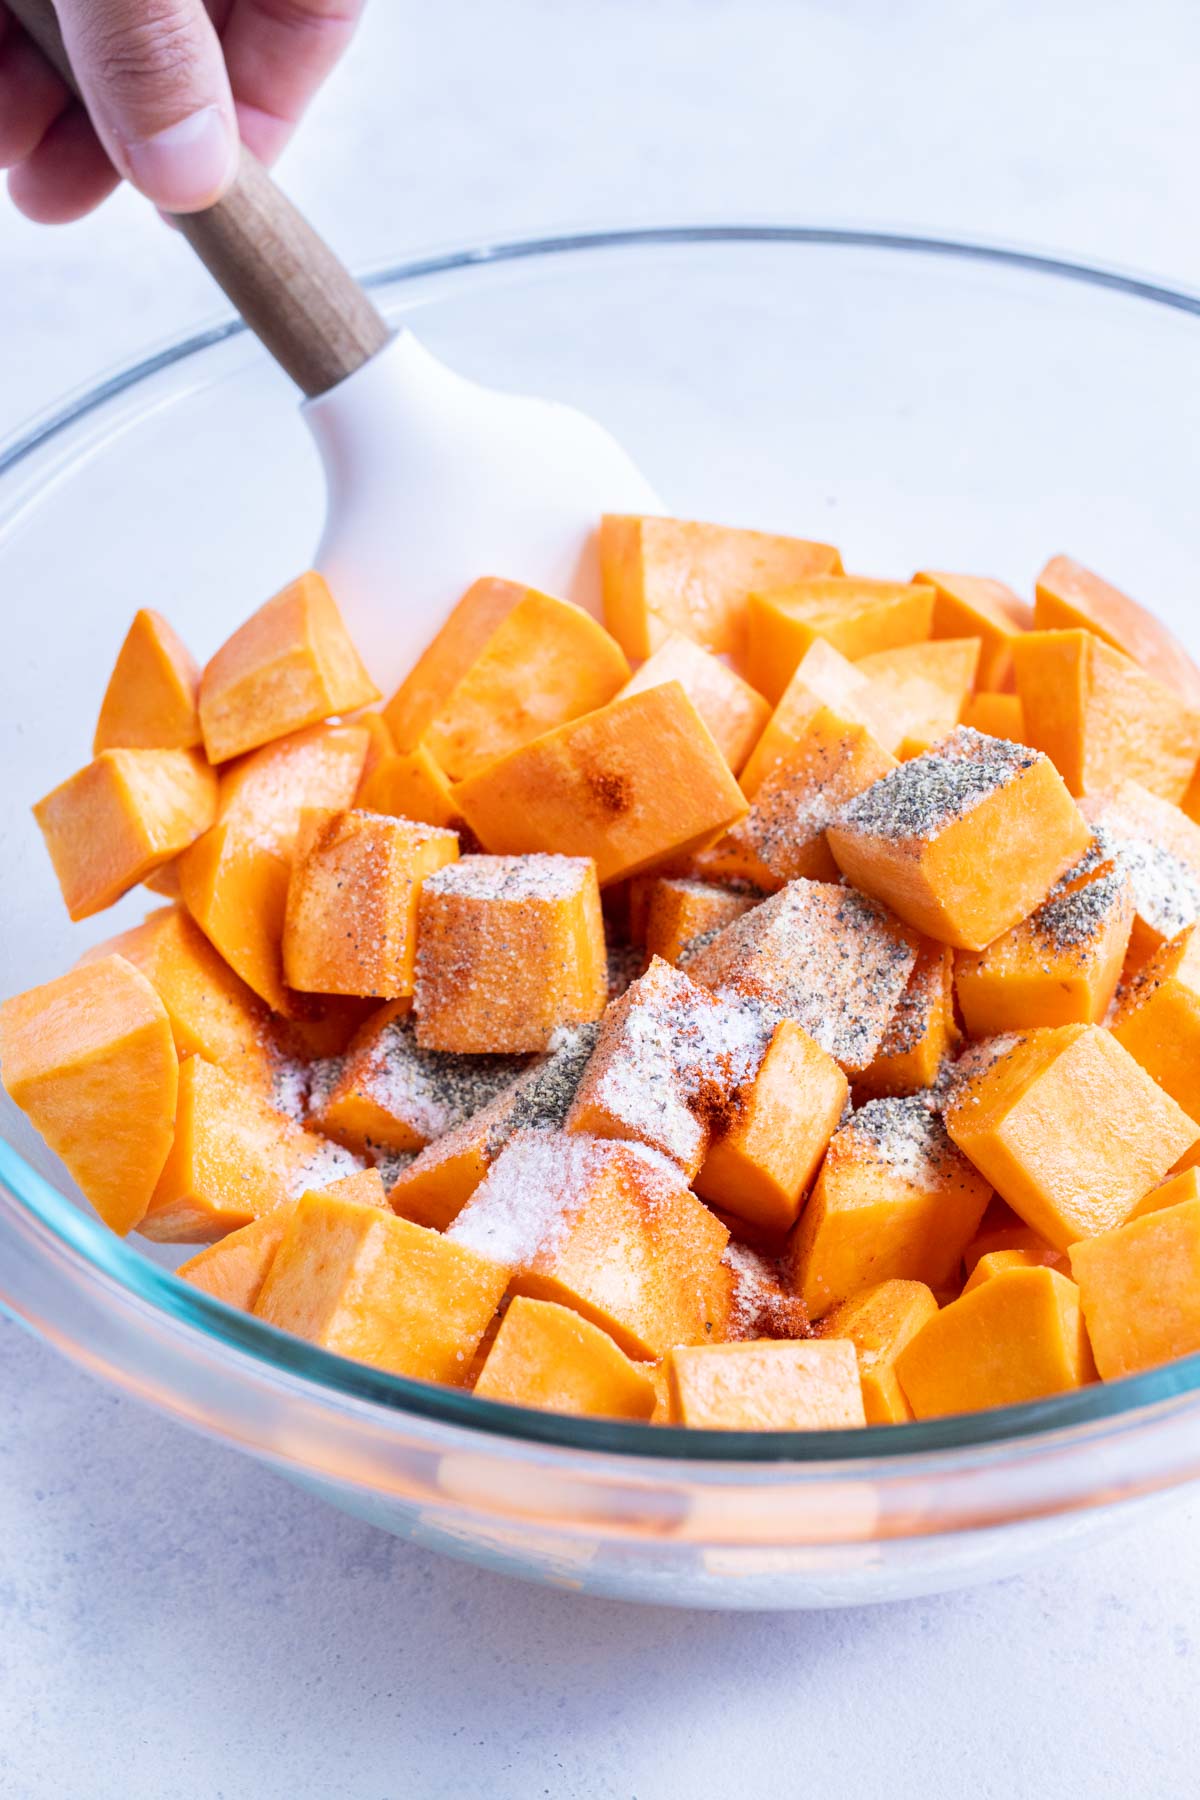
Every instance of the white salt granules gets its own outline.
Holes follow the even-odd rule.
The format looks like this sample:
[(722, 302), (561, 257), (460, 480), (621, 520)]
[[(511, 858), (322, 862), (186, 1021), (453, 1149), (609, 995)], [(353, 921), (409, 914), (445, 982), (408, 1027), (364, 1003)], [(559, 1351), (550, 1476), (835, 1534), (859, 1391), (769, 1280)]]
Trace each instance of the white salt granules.
[(465, 899), (516, 902), (535, 900), (552, 901), (572, 898), (581, 890), (593, 866), (592, 859), (553, 854), (534, 853), (525, 855), (468, 855), (446, 865), (425, 878), (422, 892)]
[(296, 1197), (307, 1191), (317, 1191), (346, 1176), (362, 1170), (367, 1166), (366, 1161), (333, 1141), (313, 1138), (314, 1151), (297, 1169), (288, 1184), (289, 1197)]

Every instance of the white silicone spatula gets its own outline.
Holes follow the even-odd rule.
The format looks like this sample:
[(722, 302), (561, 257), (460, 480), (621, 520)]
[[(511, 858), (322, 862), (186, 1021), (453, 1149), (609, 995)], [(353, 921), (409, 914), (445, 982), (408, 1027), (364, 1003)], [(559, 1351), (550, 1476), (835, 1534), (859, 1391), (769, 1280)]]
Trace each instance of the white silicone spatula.
[[(563, 404), (499, 392), (459, 376), (430, 354), (406, 328), (393, 334), (369, 297), (244, 147), (235, 184), (215, 207), (177, 218), (179, 228), (254, 333), (306, 396), (302, 412), (318, 446), (327, 479), (327, 514), (315, 565), (325, 574), (369, 669), (386, 694), (399, 682), (468, 585), (482, 574), (506, 575), (600, 610), (594, 534), (601, 512), (661, 512), (653, 490), (615, 440), (595, 421)], [(9, 8), (72, 87), (72, 77), (51, 0), (6, 0)]]

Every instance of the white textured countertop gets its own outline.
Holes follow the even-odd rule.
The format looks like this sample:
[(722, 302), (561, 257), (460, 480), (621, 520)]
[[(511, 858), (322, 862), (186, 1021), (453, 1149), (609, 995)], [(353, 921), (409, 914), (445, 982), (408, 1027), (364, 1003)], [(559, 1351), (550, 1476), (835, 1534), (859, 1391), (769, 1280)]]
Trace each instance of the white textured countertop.
[[(518, 1585), (400, 1544), (98, 1386), (8, 1324), (0, 1324), (0, 1795), (10, 1800), (390, 1800), (392, 1796), (706, 1796), (824, 1791), (863, 1798), (1193, 1796), (1200, 1663), (1200, 1495), (1144, 1519), (1128, 1535), (1026, 1576), (960, 1595), (844, 1614), (727, 1618), (626, 1607)], [(1113, 0), (1048, 0), (1036, 10), (1005, 0), (807, 0), (442, 0), (436, 7), (375, 0), (356, 48), (282, 172), (292, 191), (349, 260), (372, 263), (420, 246), (572, 224), (726, 217), (866, 221), (1018, 239), (1200, 285), (1200, 236), (1193, 205), (1200, 141), (1194, 86), (1200, 16), (1185, 0), (1147, 0), (1135, 14)], [(214, 312), (218, 302), (186, 250), (125, 194), (85, 225), (44, 233), (0, 211), (0, 433), (106, 366)]]

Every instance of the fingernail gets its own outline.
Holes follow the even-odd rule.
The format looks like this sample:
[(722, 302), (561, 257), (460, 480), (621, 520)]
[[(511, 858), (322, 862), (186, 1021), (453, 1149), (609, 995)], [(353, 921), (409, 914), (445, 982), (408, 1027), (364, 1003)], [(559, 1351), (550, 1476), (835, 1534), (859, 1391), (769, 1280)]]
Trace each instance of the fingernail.
[(235, 173), (238, 153), (238, 139), (224, 110), (214, 104), (201, 109), (148, 138), (125, 144), (129, 177), (162, 211), (187, 212), (201, 209), (217, 201)]

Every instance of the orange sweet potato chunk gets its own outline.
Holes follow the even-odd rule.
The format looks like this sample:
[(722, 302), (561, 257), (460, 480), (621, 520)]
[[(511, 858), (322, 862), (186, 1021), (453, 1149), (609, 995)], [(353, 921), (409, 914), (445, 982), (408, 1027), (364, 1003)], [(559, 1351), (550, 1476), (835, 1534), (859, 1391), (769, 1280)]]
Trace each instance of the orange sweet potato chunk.
[(557, 1030), (599, 1018), (607, 1002), (607, 955), (595, 866), (591, 859), (537, 854), (528, 856), (467, 856), (426, 877), (419, 899), (414, 1005), (421, 1047), (464, 1053), (517, 1053), (544, 1050)]
[(320, 724), (275, 740), (223, 767), (219, 785), (218, 821), (258, 848), (270, 851), (291, 863), (298, 840), (302, 810), (311, 807), (341, 810), (354, 806), (371, 739), (366, 726)]
[(1171, 940), (1144, 964), (1120, 995), (1110, 1023), (1114, 1037), (1190, 1117), (1200, 1119), (1200, 933), (1192, 926)]
[(355, 804), (362, 809), (458, 831), (463, 829), (463, 820), (449, 780), (424, 743), (412, 750), (389, 752), (382, 756), (362, 782)]
[(380, 697), (350, 640), (336, 604), (320, 574), (309, 570), (265, 603), (226, 642), (205, 667), (200, 683), (199, 714), (208, 759), (217, 764), (307, 726), (370, 704)]
[(179, 1067), (167, 1010), (147, 978), (120, 955), (107, 955), (40, 987), (11, 998), (0, 1006), (0, 1073), (9, 1095), (60, 1159), (105, 1223), (122, 1236), (141, 1223), (171, 1146), (175, 1120)]
[(833, 1059), (790, 1019), (778, 1023), (756, 1072), (734, 1096), (731, 1124), (714, 1136), (694, 1183), (698, 1195), (725, 1213), (747, 1221), (773, 1236), (782, 1236), (792, 1227), (844, 1109), (849, 1093), (847, 1079)]
[(1056, 1249), (1023, 1222), (1019, 1216), (999, 1196), (994, 1196), (985, 1213), (976, 1236), (964, 1251), (963, 1262), (968, 1279), (981, 1259), (1014, 1250), (1020, 1251), (1030, 1265), (1045, 1265), (1069, 1272), (1067, 1253)]
[(922, 753), (949, 734), (961, 717), (975, 684), (982, 642), (978, 636), (915, 643), (873, 653), (859, 659), (858, 667), (867, 675), (903, 733), (897, 753), (901, 761)]
[(1154, 1187), (1137, 1203), (1128, 1216), (1130, 1221), (1187, 1201), (1200, 1200), (1200, 1169), (1185, 1156), (1184, 1167), (1166, 1177)]
[(714, 843), (746, 810), (745, 800), (713, 738), (678, 682), (670, 682), (613, 702), (522, 747), (457, 786), (454, 792), (466, 820), (485, 849), (501, 855), (541, 851), (594, 857), (602, 886)]
[(200, 669), (169, 623), (153, 609), (138, 610), (121, 647), (103, 699), (93, 743), (93, 756), (112, 748), (193, 749), (202, 743), (197, 706)]
[(895, 1366), (899, 1354), (938, 1312), (938, 1303), (931, 1289), (922, 1282), (892, 1279), (879, 1283), (832, 1309), (820, 1323), (821, 1337), (850, 1341), (856, 1350), (866, 1421), (870, 1425), (908, 1422), (914, 1415), (900, 1385)]
[(1076, 1284), (1052, 1268), (1009, 1269), (986, 1280), (937, 1313), (899, 1354), (897, 1370), (903, 1391), (918, 1419), (1033, 1401), (1086, 1385), (1096, 1374)]
[(1036, 1027), (1098, 1022), (1104, 1018), (1117, 987), (1127, 950), (1134, 916), (1133, 890), (1124, 872), (1107, 853), (1107, 846), (1097, 837), (1081, 859), (1055, 884), (1046, 900), (1025, 919), (980, 952), (959, 951), (955, 958), (955, 986), (967, 1031), (975, 1038)]
[(833, 1307), (885, 1279), (921, 1281), (936, 1291), (947, 1287), (957, 1273), (964, 1249), (975, 1235), (991, 1194), (989, 1183), (952, 1144), (939, 1118), (920, 1097), (878, 1099), (859, 1109), (832, 1139), (817, 1181), (788, 1248), (793, 1284), (812, 1318), (820, 1318)]
[(639, 878), (631, 887), (645, 881), (645, 913), (638, 940), (644, 944), (647, 957), (656, 956), (676, 966), (684, 966), (691, 955), (721, 929), (755, 905), (762, 896), (757, 889), (750, 891), (682, 877)]
[(290, 986), (307, 992), (398, 998), (413, 992), (418, 904), (422, 880), (458, 857), (457, 837), (451, 831), (363, 811), (305, 810), (288, 888), (282, 943), (285, 974)]
[(415, 1151), (460, 1125), (514, 1080), (524, 1066), (516, 1058), (496, 1056), (462, 1057), (420, 1047), (408, 1001), (399, 999), (375, 1011), (361, 1027), (332, 1071), (332, 1081), (318, 1083), (310, 1107), (309, 1124), (352, 1150), (365, 1153)]
[(199, 1056), (191, 1056), (181, 1064), (174, 1139), (141, 1224), (143, 1235), (159, 1241), (207, 1243), (247, 1224), (310, 1187), (316, 1188), (359, 1167), (350, 1153), (307, 1132), (266, 1102), (259, 1092)]
[(1035, 623), (1038, 630), (1088, 629), (1181, 695), (1190, 706), (1200, 706), (1200, 670), (1167, 627), (1146, 609), (1069, 556), (1057, 555), (1048, 562), (1038, 577), (1036, 587)]
[(166, 1008), (179, 1057), (198, 1054), (254, 1087), (270, 1091), (274, 1070), (269, 1013), (264, 1005), (215, 950), (182, 906), (157, 909), (139, 925), (88, 952), (80, 965), (114, 954), (122, 956), (146, 977)]
[(1099, 1026), (1079, 1024), (1033, 1031), (952, 1095), (944, 1119), (951, 1138), (1023, 1221), (1059, 1250), (1119, 1225), (1150, 1186), (1168, 1172), (1200, 1135), (1200, 1127), (1155, 1083), (1109, 1032)]
[(595, 710), (611, 700), (629, 676), (629, 666), (620, 647), (598, 622), (577, 606), (513, 582), (489, 577), (474, 586), (460, 603), (463, 619), (453, 614), (385, 709), (385, 717), (398, 750), (413, 750), (422, 742), (451, 780), (462, 779), (558, 725)]
[[(444, 1230), (456, 1217), (515, 1133), (524, 1130), (558, 1131), (564, 1128), (584, 1068), (595, 1045), (596, 1025), (586, 1025), (557, 1035), (553, 1049), (516, 1073), (482, 1104), (471, 1091), (479, 1081), (480, 1067), (493, 1059), (440, 1059), (461, 1066), (461, 1082), (470, 1101), (459, 1112), (458, 1121), (439, 1134), (397, 1175), (389, 1196), (395, 1212), (418, 1223)], [(438, 1053), (427, 1053), (435, 1061)]]
[(1050, 756), (1074, 795), (1105, 791), (1125, 778), (1177, 804), (1187, 791), (1200, 751), (1200, 708), (1186, 705), (1173, 690), (1087, 630), (1029, 632), (1016, 643), (1014, 653), (1018, 691), (1021, 700), (1026, 741)]
[(822, 638), (814, 638), (804, 651), (740, 777), (744, 793), (750, 799), (772, 768), (786, 759), (797, 746), (810, 718), (824, 707), (848, 721), (865, 727), (882, 748), (893, 754), (903, 737), (900, 722), (894, 718), (881, 693), (859, 667)]
[(1129, 969), (1140, 967), (1161, 946), (1200, 918), (1200, 827), (1173, 805), (1129, 780), (1103, 795), (1090, 796), (1081, 802), (1081, 810), (1096, 830), (1106, 833), (1134, 891), (1135, 912), (1127, 962)]
[(839, 552), (830, 545), (743, 529), (657, 517), (606, 514), (600, 526), (599, 545), (605, 617), (609, 629), (630, 658), (647, 658), (673, 633), (682, 633), (714, 652), (739, 655), (744, 647), (747, 597), (755, 589), (776, 587), (808, 576), (841, 571)]
[(1000, 693), (987, 691), (977, 693), (964, 707), (962, 718), (963, 724), (983, 734), (1017, 743), (1025, 743), (1024, 715), (1020, 698), (1016, 693)]
[(754, 1077), (767, 1042), (761, 1022), (751, 1011), (725, 1002), (678, 970), (657, 959), (603, 1015), (592, 1057), (584, 1069), (567, 1122), (567, 1130), (597, 1137), (638, 1141), (676, 1162), (691, 1180), (701, 1166), (712, 1133), (733, 1115), (735, 1093)]
[[(204, 1249), (177, 1268), (176, 1275), (225, 1303), (246, 1311), (253, 1310), (275, 1255), (296, 1210), (298, 1200), (283, 1203)], [(376, 1169), (357, 1171), (332, 1183), (322, 1191), (328, 1195), (387, 1210), (388, 1204), (382, 1180)]]
[(765, 728), (772, 711), (770, 704), (723, 661), (680, 632), (667, 637), (621, 689), (621, 697), (677, 680), (700, 715), (735, 775), (739, 773)]
[(1092, 834), (1050, 760), (1041, 754), (960, 728), (934, 750), (907, 763), (851, 801), (827, 831), (827, 841), (844, 876), (857, 888), (878, 898), (925, 935), (959, 948), (980, 950), (1027, 915), (1086, 848)]
[(1121, 1378), (1200, 1351), (1200, 1199), (1193, 1198), (1133, 1219), (1118, 1228), (1072, 1246), (1070, 1257), (1099, 1374), (1106, 1380)]
[(683, 1177), (669, 1162), (640, 1145), (552, 1131), (529, 1131), (515, 1135), (446, 1233), (446, 1238), (504, 1264), (512, 1274), (512, 1292), (566, 1304), (608, 1332), (627, 1355), (639, 1360), (657, 1359), (674, 1345), (706, 1342), (711, 1338), (718, 1271), (730, 1233), (687, 1188)]
[(284, 983), (281, 945), (289, 880), (289, 862), (228, 826), (217, 825), (203, 835), (179, 860), (180, 893), (189, 914), (230, 967), (271, 1009), (286, 1016), (294, 1009)]
[(898, 766), (894, 758), (883, 750), (866, 728), (822, 707), (798, 731), (789, 754), (770, 770), (756, 788), (748, 815), (732, 828), (725, 841), (743, 854), (746, 875), (764, 889), (774, 890), (799, 876), (818, 881), (836, 881), (838, 872), (824, 834), (845, 804)]
[(866, 1068), (875, 1058), (917, 960), (918, 939), (877, 903), (846, 887), (798, 879), (730, 924), (688, 962), (688, 974), (695, 981), (732, 1000), (747, 1002), (772, 1024), (790, 1017), (849, 1074)]
[(866, 1425), (855, 1347), (847, 1341), (757, 1342), (673, 1348), (666, 1360), (671, 1423), (696, 1428), (765, 1431), (840, 1429)]
[(510, 1302), (473, 1389), (482, 1398), (576, 1415), (648, 1420), (655, 1409), (655, 1388), (642, 1369), (622, 1352), (608, 1334), (565, 1306), (518, 1295)]
[(157, 868), (180, 853), (214, 822), (217, 800), (217, 779), (202, 757), (193, 751), (168, 749), (107, 749), (37, 803), (33, 810), (51, 858), (70, 917), (78, 921), (108, 907)]
[(914, 575), (914, 582), (934, 587), (935, 595), (931, 636), (936, 640), (978, 638), (981, 646), (977, 674), (978, 689), (997, 693), (1012, 686), (1012, 647), (1015, 639), (1034, 626), (1034, 610), (1002, 582), (990, 578), (923, 570)]
[(256, 1316), (334, 1352), (412, 1378), (463, 1386), (477, 1347), (494, 1316), (508, 1281), (507, 1269), (448, 1238), (376, 1209), (323, 1193), (307, 1193), (296, 1208), (255, 1305)]
[(954, 1007), (953, 954), (946, 946), (923, 940), (915, 964), (871, 1064), (855, 1074), (856, 1096), (875, 1097), (914, 1094), (933, 1085), (944, 1064), (952, 1056), (960, 1040)]
[(929, 639), (935, 593), (930, 587), (842, 575), (819, 575), (768, 591), (760, 589), (750, 595), (747, 618), (747, 678), (772, 702), (777, 704), (803, 655), (815, 638), (823, 638), (850, 659)]
[(1007, 1249), (988, 1252), (979, 1257), (962, 1288), (962, 1295), (971, 1292), (984, 1281), (1015, 1268), (1058, 1267), (1064, 1273), (1061, 1263), (1051, 1263), (1035, 1250), (1015, 1246)]

